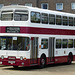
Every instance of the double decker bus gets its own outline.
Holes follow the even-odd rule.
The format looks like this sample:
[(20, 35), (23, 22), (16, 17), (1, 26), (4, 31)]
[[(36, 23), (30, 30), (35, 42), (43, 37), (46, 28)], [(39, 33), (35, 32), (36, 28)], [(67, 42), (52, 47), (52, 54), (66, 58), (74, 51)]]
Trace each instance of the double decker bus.
[(22, 66), (34, 66), (38, 65), (42, 68), (46, 66), (48, 64), (65, 63), (71, 64), (71, 62), (75, 60), (75, 14), (68, 13), (55, 11), (42, 9), (34, 7), (30, 7), (17, 5), (13, 5), (9, 6), (5, 6), (1, 9), (0, 26), (0, 65), (7, 65), (15, 67)]

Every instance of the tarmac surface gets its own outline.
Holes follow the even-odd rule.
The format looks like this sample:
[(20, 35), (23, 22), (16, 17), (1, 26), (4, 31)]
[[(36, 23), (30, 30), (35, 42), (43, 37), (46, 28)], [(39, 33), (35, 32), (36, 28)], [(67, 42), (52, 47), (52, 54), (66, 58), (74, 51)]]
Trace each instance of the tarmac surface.
[(63, 64), (49, 65), (46, 66), (46, 68), (40, 69), (36, 66), (34, 67), (24, 67), (14, 68), (11, 66), (6, 66), (0, 65), (0, 75), (75, 75), (75, 62), (71, 62), (73, 63), (71, 65)]

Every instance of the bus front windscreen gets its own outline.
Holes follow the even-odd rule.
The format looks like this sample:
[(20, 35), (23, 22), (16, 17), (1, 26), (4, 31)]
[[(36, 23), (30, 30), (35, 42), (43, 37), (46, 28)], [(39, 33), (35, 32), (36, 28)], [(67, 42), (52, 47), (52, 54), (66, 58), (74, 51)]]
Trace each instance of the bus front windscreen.
[(13, 11), (2, 11), (1, 14), (1, 20), (4, 21), (9, 21), (13, 20)]
[(27, 37), (10, 37), (2, 36), (4, 37), (0, 37), (0, 50), (13, 50), (17, 51), (15, 50), (22, 51), (28, 51), (30, 47), (29, 42), (29, 38)]
[(15, 10), (14, 16), (14, 20), (17, 21), (27, 21), (28, 19), (28, 11), (26, 10)]

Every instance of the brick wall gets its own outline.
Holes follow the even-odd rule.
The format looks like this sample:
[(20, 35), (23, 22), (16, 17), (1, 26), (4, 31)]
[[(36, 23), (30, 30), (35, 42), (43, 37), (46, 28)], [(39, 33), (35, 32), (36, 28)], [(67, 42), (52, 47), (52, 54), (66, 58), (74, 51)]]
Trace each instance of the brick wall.
[(39, 7), (40, 8), (41, 7), (41, 3), (48, 3), (48, 8), (51, 10), (56, 10), (56, 3), (63, 3), (63, 10), (62, 11), (64, 12), (75, 13), (75, 10), (72, 10), (71, 7), (71, 3), (74, 3), (75, 1), (75, 0), (0, 0), (0, 4), (9, 5), (14, 4), (25, 5), (25, 3), (32, 3), (32, 6), (35, 7)]

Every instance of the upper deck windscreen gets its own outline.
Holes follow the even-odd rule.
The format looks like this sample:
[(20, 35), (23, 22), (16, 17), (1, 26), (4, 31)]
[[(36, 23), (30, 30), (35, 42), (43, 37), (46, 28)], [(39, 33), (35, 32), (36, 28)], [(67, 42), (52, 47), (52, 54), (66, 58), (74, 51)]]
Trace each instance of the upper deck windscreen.
[(20, 21), (27, 21), (28, 19), (28, 11), (26, 10), (17, 10), (13, 11), (2, 11), (1, 14), (1, 20), (4, 21), (13, 21), (11, 20)]
[(4, 21), (9, 21), (13, 20), (13, 11), (2, 11), (1, 14), (1, 20)]
[(28, 19), (28, 11), (22, 10), (15, 10), (14, 16), (14, 20), (17, 21), (27, 21)]

